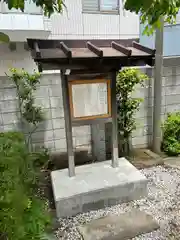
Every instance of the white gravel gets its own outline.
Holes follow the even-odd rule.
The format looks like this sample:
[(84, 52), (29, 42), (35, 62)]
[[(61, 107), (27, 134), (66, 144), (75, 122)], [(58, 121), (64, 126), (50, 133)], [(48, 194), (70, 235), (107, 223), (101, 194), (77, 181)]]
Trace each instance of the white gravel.
[(83, 240), (77, 230), (77, 226), (88, 222), (94, 219), (111, 214), (118, 214), (129, 211), (133, 208), (138, 208), (143, 211), (153, 216), (157, 220), (160, 225), (160, 230), (147, 234), (139, 236), (132, 240), (170, 240), (174, 239), (180, 240), (180, 171), (176, 169), (161, 167), (163, 166), (159, 166), (141, 170), (142, 173), (150, 180), (148, 186), (148, 197), (143, 199), (123, 204), (121, 204), (108, 208), (103, 209), (98, 211), (93, 211), (86, 213), (80, 214), (74, 217), (59, 220), (60, 224), (57, 234), (59, 240)]

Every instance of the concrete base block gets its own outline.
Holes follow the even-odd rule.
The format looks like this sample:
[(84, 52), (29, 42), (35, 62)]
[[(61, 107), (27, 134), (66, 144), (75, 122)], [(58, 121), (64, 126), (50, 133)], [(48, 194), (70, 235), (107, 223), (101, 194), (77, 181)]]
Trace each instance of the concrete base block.
[(110, 206), (123, 202), (127, 202), (133, 200), (139, 199), (147, 195), (147, 185), (148, 181), (145, 176), (140, 173), (131, 163), (124, 158), (119, 158), (118, 163), (119, 163), (117, 168), (112, 168), (111, 161), (100, 162), (76, 167), (76, 176), (70, 178), (68, 175), (68, 169), (54, 171), (51, 173), (51, 177), (56, 208), (56, 213), (58, 218), (62, 217), (73, 216), (77, 214), (82, 212), (86, 212), (91, 210), (95, 210)]

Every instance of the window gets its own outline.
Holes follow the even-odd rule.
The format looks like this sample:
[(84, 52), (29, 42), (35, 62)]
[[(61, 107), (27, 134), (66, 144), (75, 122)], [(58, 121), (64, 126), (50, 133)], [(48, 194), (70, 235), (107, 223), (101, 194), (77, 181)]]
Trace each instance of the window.
[(86, 12), (108, 12), (106, 13), (111, 12), (118, 13), (119, 11), (119, 0), (82, 0), (83, 4), (83, 11)]

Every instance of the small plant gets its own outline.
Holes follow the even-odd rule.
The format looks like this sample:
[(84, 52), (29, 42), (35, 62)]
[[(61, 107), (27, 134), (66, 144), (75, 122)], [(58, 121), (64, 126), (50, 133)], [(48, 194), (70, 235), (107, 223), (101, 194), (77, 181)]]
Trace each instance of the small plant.
[(162, 126), (163, 133), (162, 150), (168, 154), (169, 155), (179, 155), (180, 153), (180, 112), (175, 112), (177, 113), (171, 113), (167, 115), (167, 119), (165, 121)]
[(25, 143), (23, 135), (20, 133), (9, 132), (7, 133), (0, 133), (0, 170), (1, 174), (0, 183), (0, 209), (1, 207), (0, 216), (0, 239), (7, 240), (39, 240), (44, 239), (43, 236), (50, 222), (50, 219), (48, 211), (48, 205), (45, 199), (39, 193), (39, 182), (40, 170), (29, 152)]
[(33, 159), (34, 165), (42, 170), (44, 170), (48, 169), (50, 162), (50, 155), (48, 149), (44, 147), (40, 148), (35, 151), (31, 152), (31, 155)]
[(129, 151), (129, 139), (131, 135), (132, 131), (136, 129), (136, 123), (134, 115), (138, 111), (140, 104), (143, 100), (144, 99), (138, 98), (134, 98), (133, 99), (132, 94), (134, 91), (136, 86), (139, 84), (143, 87), (144, 85), (144, 81), (148, 79), (148, 76), (141, 72), (140, 70), (131, 68), (125, 68), (119, 72), (117, 76), (116, 87), (117, 104), (118, 108), (118, 124), (119, 136), (119, 140), (121, 144), (121, 148), (124, 154), (127, 154)]
[(43, 112), (41, 107), (35, 105), (34, 96), (35, 95), (33, 95), (37, 88), (37, 84), (41, 83), (40, 82), (40, 74), (36, 72), (32, 74), (30, 74), (23, 69), (19, 70), (11, 67), (10, 72), (10, 76), (8, 76), (14, 83), (16, 87), (18, 99), (20, 113), (21, 121), (21, 130), (24, 131), (24, 127), (25, 125), (28, 129), (28, 136), (26, 140), (26, 142), (30, 151), (32, 148), (32, 135), (38, 127), (38, 124), (44, 120), (44, 117)]

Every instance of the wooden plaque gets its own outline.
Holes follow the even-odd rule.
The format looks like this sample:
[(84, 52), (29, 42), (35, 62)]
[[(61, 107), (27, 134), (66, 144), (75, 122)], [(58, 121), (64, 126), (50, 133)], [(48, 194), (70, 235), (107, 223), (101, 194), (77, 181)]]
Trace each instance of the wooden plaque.
[(70, 107), (71, 115), (72, 119), (77, 120), (84, 120), (100, 118), (107, 118), (111, 116), (111, 103), (110, 80), (102, 79), (96, 79), (94, 80), (76, 80), (69, 82), (69, 89)]

